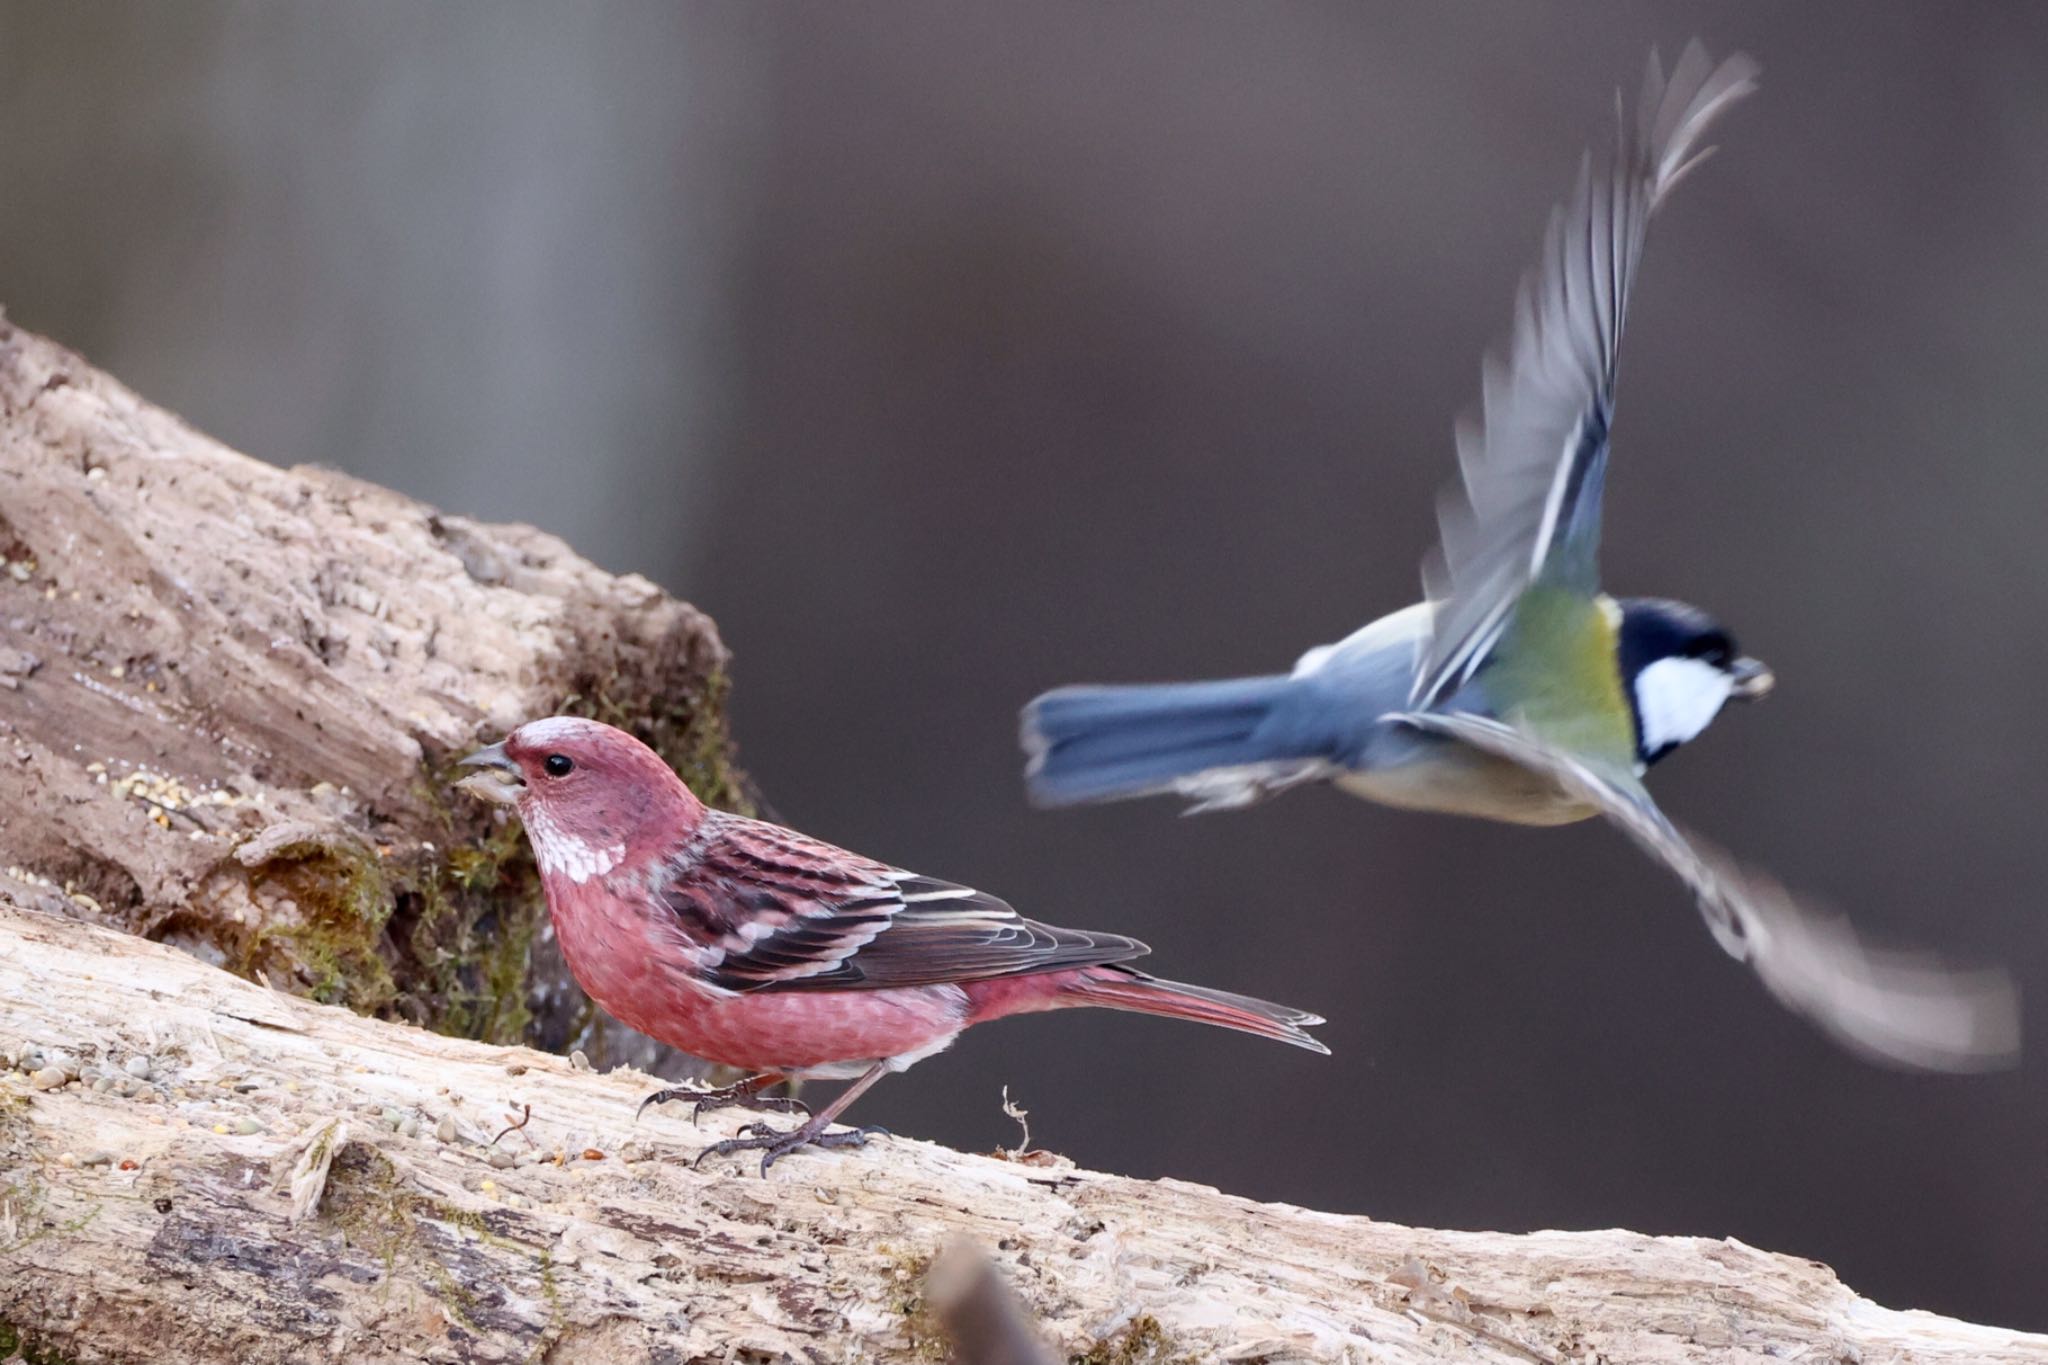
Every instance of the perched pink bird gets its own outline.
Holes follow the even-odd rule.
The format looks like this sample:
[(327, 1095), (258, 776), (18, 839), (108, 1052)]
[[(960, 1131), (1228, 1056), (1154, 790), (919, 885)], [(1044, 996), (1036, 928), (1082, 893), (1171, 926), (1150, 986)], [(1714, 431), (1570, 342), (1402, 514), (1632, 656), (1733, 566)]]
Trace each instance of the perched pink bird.
[(1010, 1015), (1079, 1006), (1114, 1008), (1217, 1025), (1327, 1053), (1304, 1029), (1322, 1018), (1248, 997), (1155, 979), (1124, 964), (1150, 950), (1127, 936), (1055, 928), (1023, 917), (997, 898), (875, 861), (778, 826), (705, 807), (654, 752), (625, 732), (591, 720), (558, 717), (529, 723), (462, 762), (478, 770), (457, 785), (487, 799), (516, 805), (536, 854), (558, 940), (576, 981), (608, 1012), (631, 1027), (690, 1054), (753, 1073), (723, 1090), (663, 1089), (645, 1102), (694, 1099), (699, 1107), (801, 1108), (758, 1092), (785, 1078), (854, 1079), (854, 1084), (800, 1127), (784, 1132), (760, 1123), (709, 1151), (763, 1150), (762, 1169), (798, 1147), (861, 1145), (864, 1131), (826, 1134), (835, 1117), (881, 1077), (947, 1048), (966, 1027)]

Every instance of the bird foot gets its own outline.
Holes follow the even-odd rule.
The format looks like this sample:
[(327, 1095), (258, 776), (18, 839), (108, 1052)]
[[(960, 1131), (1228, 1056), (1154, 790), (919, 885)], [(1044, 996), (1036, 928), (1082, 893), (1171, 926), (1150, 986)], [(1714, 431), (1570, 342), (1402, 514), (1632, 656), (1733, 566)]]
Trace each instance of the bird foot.
[(636, 1110), (636, 1120), (650, 1106), (677, 1100), (694, 1102), (691, 1117), (693, 1123), (699, 1122), (705, 1113), (731, 1107), (742, 1107), (756, 1112), (799, 1113), (808, 1116), (811, 1111), (807, 1105), (791, 1097), (764, 1095), (744, 1081), (733, 1085), (708, 1090), (689, 1087), (668, 1088), (649, 1095)]
[(693, 1161), (693, 1167), (699, 1167), (710, 1157), (731, 1155), (740, 1151), (759, 1150), (763, 1153), (760, 1168), (763, 1177), (780, 1157), (805, 1147), (827, 1149), (863, 1147), (870, 1135), (887, 1135), (887, 1130), (876, 1126), (867, 1126), (832, 1132), (825, 1131), (825, 1125), (815, 1120), (793, 1130), (778, 1130), (765, 1123), (748, 1124), (739, 1130), (742, 1135), (721, 1141), (706, 1149)]

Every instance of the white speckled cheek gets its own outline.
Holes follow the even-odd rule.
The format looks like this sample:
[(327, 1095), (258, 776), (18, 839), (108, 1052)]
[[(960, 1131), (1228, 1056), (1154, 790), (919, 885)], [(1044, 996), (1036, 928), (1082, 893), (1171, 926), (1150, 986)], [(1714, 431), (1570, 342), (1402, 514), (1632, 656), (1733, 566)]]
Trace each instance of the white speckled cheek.
[(600, 847), (562, 829), (536, 802), (520, 811), (535, 851), (536, 860), (543, 874), (565, 876), (577, 886), (609, 873), (624, 860), (626, 850), (623, 842)]

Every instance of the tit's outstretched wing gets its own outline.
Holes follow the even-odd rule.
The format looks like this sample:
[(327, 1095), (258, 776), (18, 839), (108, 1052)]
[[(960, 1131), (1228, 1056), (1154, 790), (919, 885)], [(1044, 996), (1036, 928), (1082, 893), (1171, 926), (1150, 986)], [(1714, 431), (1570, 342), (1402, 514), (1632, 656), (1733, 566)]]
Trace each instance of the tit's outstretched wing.
[(695, 837), (670, 861), (656, 892), (675, 917), (674, 928), (702, 983), (730, 992), (908, 987), (1127, 961), (1150, 951), (1130, 937), (1057, 928), (1024, 918), (1003, 901), (972, 889), (905, 871), (766, 822), (713, 811)]
[(1538, 575), (1590, 597), (1597, 589), (1597, 550), (1617, 354), (1629, 293), (1652, 214), (1677, 182), (1706, 155), (1696, 144), (1719, 112), (1754, 88), (1757, 65), (1740, 53), (1713, 67), (1699, 44), (1689, 44), (1667, 81), (1655, 53), (1651, 55), (1633, 129), (1622, 119), (1611, 164), (1597, 176), (1587, 154), (1572, 199), (1552, 213), (1539, 266), (1522, 282), (1507, 359), (1490, 353), (1483, 364), (1481, 415), (1459, 421), (1456, 436), (1462, 483), (1447, 492), (1440, 506), (1441, 542), (1423, 566), (1426, 595), (1436, 608), (1432, 638), (1420, 657), (1410, 704), (1420, 710), (1437, 704), (1471, 677), (1496, 642), (1520, 594)]
[(2002, 970), (1953, 970), (1924, 953), (1871, 947), (1837, 914), (1803, 904), (1775, 882), (1748, 872), (1730, 858), (1672, 825), (1632, 775), (1602, 771), (1503, 723), (1472, 714), (1430, 712), (1392, 717), (1412, 726), (1451, 737), (1549, 778), (1595, 807), (1647, 853), (1666, 865), (1691, 888), (1710, 930), (1726, 952), (1751, 966), (1772, 995), (1851, 1049), (1872, 1058), (1911, 1068), (1953, 1072), (1989, 1070), (2010, 1062), (2018, 1052), (2018, 1004), (2014, 986)]

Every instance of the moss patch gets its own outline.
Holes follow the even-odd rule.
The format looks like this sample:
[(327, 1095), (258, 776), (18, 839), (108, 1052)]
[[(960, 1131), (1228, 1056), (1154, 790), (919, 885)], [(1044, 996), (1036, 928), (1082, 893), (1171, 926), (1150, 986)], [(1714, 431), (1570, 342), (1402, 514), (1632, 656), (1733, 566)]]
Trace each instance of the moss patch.
[(287, 897), (298, 907), (297, 921), (263, 929), (243, 944), (236, 966), (243, 976), (289, 963), (293, 973), (280, 973), (286, 981), (297, 975), (311, 997), (324, 1003), (346, 1005), (368, 1015), (383, 1013), (397, 995), (397, 985), (383, 953), (383, 932), (394, 905), (391, 880), (371, 851), (336, 840), (285, 845), (249, 874), (251, 898)]
[[(415, 1269), (433, 1291), (436, 1300), (448, 1318), (470, 1331), (502, 1330), (507, 1326), (458, 1274), (465, 1236), (499, 1251), (530, 1258), (533, 1287), (550, 1305), (551, 1319), (538, 1330), (543, 1337), (559, 1326), (561, 1297), (549, 1251), (491, 1231), (483, 1215), (416, 1192), (387, 1158), (365, 1144), (350, 1142), (335, 1154), (320, 1207), (322, 1216), (342, 1231), (349, 1243), (367, 1252), (382, 1265), (387, 1281), (401, 1264)], [(521, 1321), (516, 1330), (530, 1333), (532, 1325)]]
[(1196, 1355), (1176, 1351), (1169, 1335), (1153, 1314), (1139, 1314), (1118, 1332), (1097, 1342), (1083, 1354), (1069, 1356), (1069, 1365), (1196, 1365)]
[(947, 1335), (925, 1297), (925, 1287), (933, 1255), (899, 1250), (885, 1244), (876, 1249), (885, 1259), (883, 1270), (886, 1303), (894, 1313), (901, 1317), (908, 1348), (906, 1359), (918, 1362), (945, 1362), (952, 1357)]
[(61, 1354), (43, 1344), (30, 1332), (4, 1320), (0, 1320), (0, 1361), (14, 1361), (18, 1355), (21, 1365), (73, 1365), (71, 1358)]

